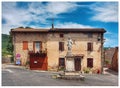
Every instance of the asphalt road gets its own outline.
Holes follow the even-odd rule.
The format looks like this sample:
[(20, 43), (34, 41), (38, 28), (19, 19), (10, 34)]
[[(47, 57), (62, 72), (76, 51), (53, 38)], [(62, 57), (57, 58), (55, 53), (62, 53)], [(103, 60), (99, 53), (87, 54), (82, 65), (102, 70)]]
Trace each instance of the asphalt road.
[(84, 81), (78, 80), (80, 81), (76, 80), (70, 80), (58, 79), (52, 78), (52, 75), (58, 74), (59, 73), (44, 71), (36, 71), (28, 70), (24, 68), (16, 66), (8, 65), (3, 68), (2, 69), (2, 86), (118, 86), (118, 75), (114, 74), (101, 75), (99, 74), (100, 75), (94, 74), (85, 74), (84, 73), (85, 79)]

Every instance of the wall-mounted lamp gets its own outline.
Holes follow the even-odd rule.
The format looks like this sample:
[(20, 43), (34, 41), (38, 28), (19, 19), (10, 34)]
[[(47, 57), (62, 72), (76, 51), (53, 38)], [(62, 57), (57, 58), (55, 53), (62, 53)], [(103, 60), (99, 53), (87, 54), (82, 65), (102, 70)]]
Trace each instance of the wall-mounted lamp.
[(98, 42), (99, 41), (101, 40), (100, 33), (97, 38)]
[(102, 38), (98, 37), (98, 41), (102, 40), (100, 39)]

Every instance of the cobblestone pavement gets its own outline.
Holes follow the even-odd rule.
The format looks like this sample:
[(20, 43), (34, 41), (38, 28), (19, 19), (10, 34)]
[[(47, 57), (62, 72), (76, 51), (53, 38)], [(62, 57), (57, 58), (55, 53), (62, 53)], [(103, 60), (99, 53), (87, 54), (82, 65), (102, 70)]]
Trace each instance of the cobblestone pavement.
[(118, 75), (115, 71), (114, 73), (112, 70), (110, 74), (109, 71), (104, 74), (84, 74), (85, 78), (85, 80), (84, 81), (78, 80), (68, 80), (58, 79), (52, 78), (52, 76), (58, 74), (58, 72), (43, 71), (39, 71), (29, 70), (24, 67), (11, 65), (4, 65), (6, 64), (2, 65), (2, 86), (118, 86)]

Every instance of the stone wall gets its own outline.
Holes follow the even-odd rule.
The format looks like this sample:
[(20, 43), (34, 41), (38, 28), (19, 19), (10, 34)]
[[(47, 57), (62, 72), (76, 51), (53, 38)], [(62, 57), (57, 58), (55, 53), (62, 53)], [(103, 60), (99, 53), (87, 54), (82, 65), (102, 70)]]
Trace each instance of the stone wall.
[[(71, 37), (74, 43), (72, 47), (72, 53), (75, 54), (83, 54), (84, 56), (81, 62), (81, 67), (82, 65), (81, 70), (82, 70), (87, 67), (87, 58), (93, 58), (93, 66), (94, 66), (93, 68), (97, 69), (101, 69), (101, 41), (98, 41), (97, 39), (98, 35), (97, 33), (93, 34), (93, 38), (88, 38), (87, 34), (81, 33), (82, 34), (78, 33), (72, 33), (64, 34), (64, 38), (60, 38), (59, 35), (59, 33), (54, 34), (52, 33), (50, 34), (48, 34), (47, 51), (48, 49), (48, 63), (49, 67), (53, 67), (55, 66), (57, 67), (59, 62), (59, 58), (61, 57), (65, 57), (67, 52), (67, 42), (68, 36), (72, 36)], [(65, 50), (61, 52), (60, 50), (59, 52), (59, 41), (61, 41), (65, 43)], [(92, 52), (88, 52), (87, 49), (87, 44), (88, 42), (92, 42), (93, 44), (93, 50)]]
[[(63, 38), (60, 38), (59, 34), (61, 33), (51, 33), (47, 34), (39, 33), (18, 33), (15, 35), (14, 42), (14, 47), (15, 45), (14, 50), (16, 56), (17, 53), (21, 54), (21, 59), (22, 65), (25, 65), (26, 62), (29, 57), (28, 54), (28, 50), (24, 50), (22, 49), (23, 47), (22, 42), (24, 41), (28, 41), (28, 46), (29, 50), (33, 50), (33, 41), (42, 41), (42, 49), (43, 49), (47, 48), (48, 64), (48, 69), (51, 68), (58, 67), (59, 59), (61, 57), (65, 57), (65, 56), (67, 52), (67, 42), (68, 36), (72, 36), (71, 37), (73, 41), (72, 52), (74, 54), (83, 54), (84, 56), (81, 62), (81, 67), (82, 65), (81, 69), (83, 70), (83, 68), (87, 67), (87, 58), (93, 58), (94, 63), (93, 64), (94, 68), (100, 68), (101, 70), (101, 39), (99, 42), (97, 38), (98, 38), (98, 33), (94, 33), (93, 36), (93, 38), (88, 38), (88, 37), (87, 33), (65, 33)], [(93, 50), (92, 52), (88, 52), (87, 49), (87, 44), (88, 42), (92, 42), (93, 44)], [(65, 50), (61, 52), (60, 50), (59, 52), (59, 42), (61, 41), (65, 43), (64, 47), (65, 45)]]
[(2, 57), (2, 64), (7, 63), (11, 63), (11, 57)]
[[(38, 33), (34, 34), (35, 33), (17, 33), (15, 36), (14, 41), (15, 39), (14, 46), (14, 52), (16, 53), (14, 53), (16, 57), (16, 54), (19, 54), (17, 53), (21, 54), (21, 64), (24, 65), (26, 64), (27, 59), (29, 59), (28, 51), (33, 51), (33, 42), (36, 41), (42, 41), (42, 49), (45, 49), (46, 45), (45, 41), (46, 43), (46, 40), (45, 35), (46, 37), (46, 35)], [(28, 41), (28, 50), (23, 50), (23, 41)]]

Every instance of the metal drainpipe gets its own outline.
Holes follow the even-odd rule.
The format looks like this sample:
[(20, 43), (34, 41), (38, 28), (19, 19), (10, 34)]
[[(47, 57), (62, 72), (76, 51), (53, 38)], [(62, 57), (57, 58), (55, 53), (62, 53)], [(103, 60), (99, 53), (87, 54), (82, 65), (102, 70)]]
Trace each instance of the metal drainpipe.
[(103, 48), (103, 34), (101, 32), (101, 75), (103, 72), (103, 51), (104, 53)]

